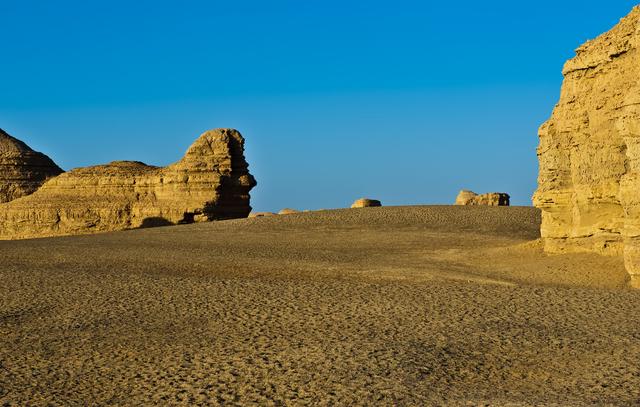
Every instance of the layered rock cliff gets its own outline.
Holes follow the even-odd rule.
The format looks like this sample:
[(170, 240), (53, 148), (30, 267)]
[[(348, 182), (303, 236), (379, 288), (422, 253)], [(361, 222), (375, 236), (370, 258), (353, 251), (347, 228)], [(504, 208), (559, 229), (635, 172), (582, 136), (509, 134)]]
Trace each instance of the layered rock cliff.
[(104, 165), (75, 169), (48, 180), (33, 194), (0, 205), (0, 238), (8, 239), (89, 233), (142, 227), (246, 217), (251, 212), (249, 191), (257, 184), (248, 171), (248, 165), (244, 157), (244, 140), (238, 131), (229, 129), (218, 129), (203, 133), (193, 144), (182, 159), (174, 164), (164, 168), (149, 166), (139, 162), (119, 161)]
[(50, 158), (43, 154), (33, 150), (23, 142), (14, 138), (0, 128), (0, 203), (11, 201), (20, 197), (28, 195), (36, 191), (47, 179), (61, 174), (64, 171), (56, 165)]
[(640, 6), (636, 8), (610, 31), (578, 48), (575, 57), (566, 63), (563, 70), (564, 78), (559, 101), (550, 119), (540, 127), (538, 153), (540, 168), (537, 191), (534, 196), (534, 205), (542, 209), (542, 223), (541, 232), (547, 252), (591, 251), (607, 255), (623, 255), (634, 286), (640, 284), (640, 58), (638, 46), (640, 41)]

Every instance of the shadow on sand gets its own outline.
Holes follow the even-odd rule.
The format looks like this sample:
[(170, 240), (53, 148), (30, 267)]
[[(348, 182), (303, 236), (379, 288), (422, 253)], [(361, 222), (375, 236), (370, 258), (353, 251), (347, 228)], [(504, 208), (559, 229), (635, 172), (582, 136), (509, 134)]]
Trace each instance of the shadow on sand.
[(144, 219), (142, 223), (139, 227), (140, 229), (145, 228), (161, 227), (166, 226), (171, 226), (175, 225), (174, 223), (162, 217), (149, 217)]

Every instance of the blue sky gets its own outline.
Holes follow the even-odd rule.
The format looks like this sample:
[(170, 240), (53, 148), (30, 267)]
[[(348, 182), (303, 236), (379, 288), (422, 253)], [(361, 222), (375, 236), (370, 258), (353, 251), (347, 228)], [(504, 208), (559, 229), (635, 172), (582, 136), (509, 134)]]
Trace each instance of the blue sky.
[(609, 29), (634, 6), (634, 1), (468, 1), (446, 2), (410, 1), (214, 1), (0, 1), (2, 31), (0, 75), (0, 127), (53, 158), (64, 169), (130, 158), (161, 166), (178, 160), (200, 133), (209, 128), (232, 127), (239, 129), (247, 139), (246, 154), (259, 186), (252, 192), (252, 206), (258, 210), (277, 210), (283, 207), (306, 209), (344, 207), (360, 196), (376, 197), (388, 205), (452, 203), (459, 189), (510, 192), (514, 204), (529, 205), (537, 177), (537, 127), (549, 116), (559, 94), (562, 64), (581, 43)]

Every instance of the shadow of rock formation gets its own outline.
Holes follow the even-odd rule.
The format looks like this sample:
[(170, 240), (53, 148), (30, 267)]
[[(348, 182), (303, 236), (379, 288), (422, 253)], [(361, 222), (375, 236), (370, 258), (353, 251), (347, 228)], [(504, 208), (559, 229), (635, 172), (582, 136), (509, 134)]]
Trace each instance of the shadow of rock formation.
[(149, 218), (145, 218), (142, 222), (139, 228), (149, 228), (158, 227), (171, 226), (175, 225), (174, 223), (164, 218), (160, 217), (151, 217)]

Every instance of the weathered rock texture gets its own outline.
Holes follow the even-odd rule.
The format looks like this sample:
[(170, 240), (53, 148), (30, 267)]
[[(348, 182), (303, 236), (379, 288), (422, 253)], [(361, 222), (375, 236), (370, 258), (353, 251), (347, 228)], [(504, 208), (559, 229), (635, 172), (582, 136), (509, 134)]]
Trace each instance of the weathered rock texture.
[(510, 197), (508, 194), (495, 192), (494, 193), (478, 194), (472, 191), (466, 190), (461, 190), (456, 199), (455, 205), (473, 205), (496, 206), (510, 206)]
[(381, 201), (373, 199), (363, 198), (356, 200), (351, 206), (351, 208), (355, 208), (374, 207), (380, 207), (382, 206)]
[(14, 138), (0, 128), (0, 203), (11, 201), (20, 197), (28, 195), (36, 191), (48, 178), (56, 176), (64, 172), (50, 158), (43, 154), (35, 151), (21, 141)]
[(165, 168), (149, 166), (139, 162), (119, 161), (104, 165), (75, 169), (50, 179), (33, 194), (0, 205), (0, 238), (7, 239), (76, 234), (223, 219), (246, 217), (251, 212), (249, 191), (257, 184), (248, 171), (248, 165), (243, 155), (244, 140), (238, 131), (227, 129), (219, 129), (206, 132), (195, 141), (180, 161)]
[(541, 232), (548, 252), (592, 251), (607, 255), (624, 255), (627, 269), (632, 277), (632, 285), (640, 285), (640, 58), (639, 50), (640, 32), (640, 8), (636, 8), (610, 31), (578, 48), (575, 57), (567, 62), (563, 70), (564, 78), (560, 99), (550, 119), (539, 130), (540, 143), (538, 149), (540, 168), (537, 191), (534, 196), (534, 204), (544, 211)]

